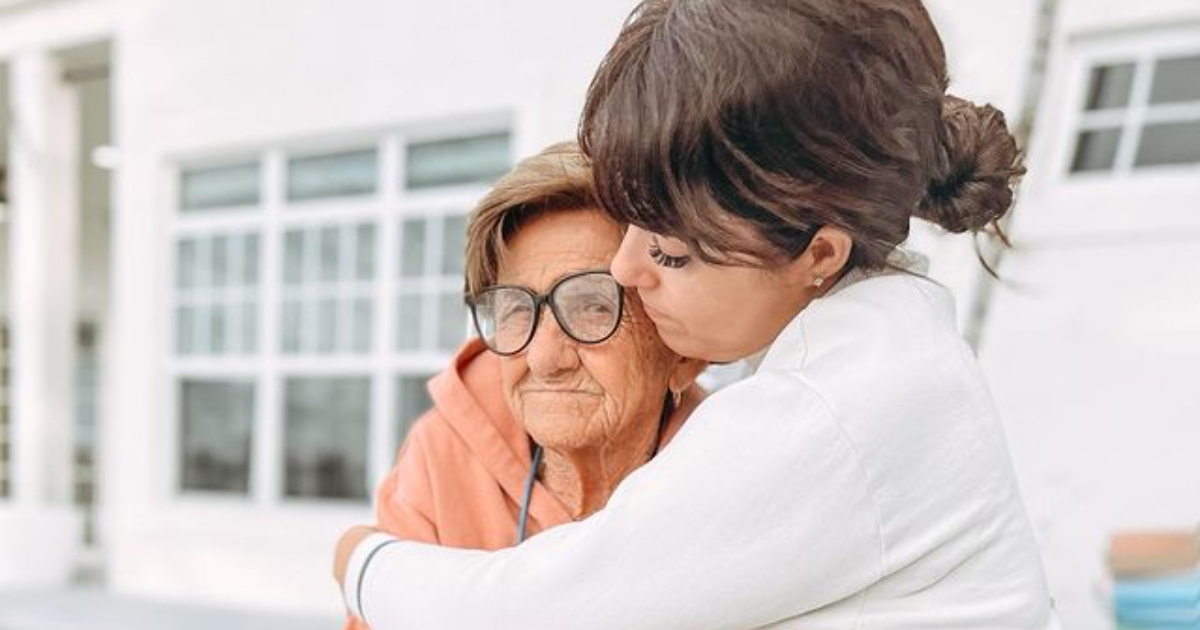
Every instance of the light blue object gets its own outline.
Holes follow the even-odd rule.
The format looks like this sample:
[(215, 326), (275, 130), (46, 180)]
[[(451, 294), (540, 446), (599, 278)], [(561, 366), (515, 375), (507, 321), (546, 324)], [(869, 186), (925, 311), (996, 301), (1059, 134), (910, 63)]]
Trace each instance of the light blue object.
[(1145, 580), (1120, 580), (1115, 583), (1113, 595), (1114, 605), (1119, 609), (1126, 606), (1140, 607), (1150, 605), (1163, 605), (1184, 608), (1194, 608), (1200, 605), (1200, 573), (1193, 573), (1177, 577)]

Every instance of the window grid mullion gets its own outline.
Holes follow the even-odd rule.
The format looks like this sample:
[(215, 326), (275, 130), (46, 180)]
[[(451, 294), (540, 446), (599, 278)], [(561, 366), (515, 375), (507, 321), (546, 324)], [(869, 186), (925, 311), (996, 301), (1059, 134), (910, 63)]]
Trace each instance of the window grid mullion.
[(284, 183), (284, 156), (280, 150), (271, 150), (264, 156), (263, 195), (264, 202), (259, 277), (261, 299), (259, 309), (258, 388), (252, 457), (252, 490), (255, 504), (266, 506), (279, 505), (282, 495), (283, 413), (282, 402), (282, 377), (279, 361), (282, 350), (281, 333), (283, 278), (283, 244), (284, 228), (281, 209)]
[(371, 297), (372, 327), (372, 346), (375, 386), (370, 417), (367, 470), (369, 483), (384, 478), (394, 459), (396, 438), (392, 418), (395, 402), (400, 394), (395, 387), (396, 375), (391, 369), (390, 360), (394, 354), (397, 335), (392, 333), (396, 325), (395, 302), (398, 298), (395, 290), (399, 267), (398, 246), (398, 234), (401, 216), (395, 210), (398, 206), (404, 160), (400, 137), (396, 134), (390, 134), (381, 138), (379, 158), (379, 192), (381, 207), (375, 232), (374, 284), (365, 291)]
[(1132, 172), (1135, 157), (1140, 140), (1147, 109), (1151, 86), (1155, 60), (1153, 54), (1143, 54), (1137, 59), (1130, 102), (1114, 165), (1114, 174), (1126, 175)]

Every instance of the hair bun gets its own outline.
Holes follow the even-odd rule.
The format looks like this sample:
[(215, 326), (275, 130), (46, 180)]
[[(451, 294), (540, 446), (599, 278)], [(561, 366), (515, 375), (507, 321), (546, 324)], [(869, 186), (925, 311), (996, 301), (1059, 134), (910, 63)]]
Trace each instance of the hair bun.
[(1009, 131), (1003, 113), (989, 105), (981, 106), (948, 94), (943, 101), (942, 127), (927, 191), (915, 214), (920, 218), (930, 221), (953, 233), (981, 230), (1004, 215), (1012, 205), (1013, 188), (1025, 172), (1015, 139)]

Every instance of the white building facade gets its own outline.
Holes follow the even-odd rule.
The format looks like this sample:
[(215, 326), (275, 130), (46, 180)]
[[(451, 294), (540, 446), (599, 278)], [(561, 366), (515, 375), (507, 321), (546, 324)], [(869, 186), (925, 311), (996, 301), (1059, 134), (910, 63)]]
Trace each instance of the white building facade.
[[(309, 0), (287, 3), (137, 0), (0, 0), (0, 80), (6, 208), (0, 230), (3, 318), (0, 396), (0, 585), (64, 584), (90, 575), (115, 594), (334, 617), (340, 608), (328, 571), (331, 543), (347, 524), (369, 520), (372, 487), (386, 472), (408, 424), (428, 402), (422, 386), (469, 334), (460, 296), (465, 214), (489, 183), (522, 156), (573, 135), (587, 83), (633, 3), (613, 0), (566, 5), (545, 0), (439, 3)], [(1108, 623), (1098, 595), (1104, 534), (1114, 526), (1200, 521), (1200, 477), (1179, 443), (1200, 444), (1200, 398), (1185, 383), (1200, 355), (1200, 69), (1200, 6), (1185, 0), (1146, 0), (1134, 8), (1108, 1), (971, 3), (931, 1), (948, 46), (957, 94), (1036, 116), (1029, 152), (1031, 175), (1012, 228), (1019, 247), (1005, 257), (1001, 274), (1040, 291), (982, 290), (970, 242), (917, 230), (913, 244), (933, 254), (933, 273), (959, 292), (965, 325), (975, 299), (988, 298), (980, 352), (1008, 421), (1016, 461), (1068, 629)], [(1054, 8), (1046, 80), (1028, 109), (1036, 35), (1047, 3)]]

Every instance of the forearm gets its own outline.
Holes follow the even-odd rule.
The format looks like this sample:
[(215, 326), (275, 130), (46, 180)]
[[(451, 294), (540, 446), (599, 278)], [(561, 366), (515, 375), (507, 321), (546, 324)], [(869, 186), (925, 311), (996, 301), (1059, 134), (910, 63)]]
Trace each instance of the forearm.
[[(494, 552), (452, 550), (409, 542), (396, 542), (377, 551), (362, 576), (361, 597), (366, 620), (374, 630), (435, 630), (488, 627), (497, 629), (558, 628), (576, 630), (677, 630), (757, 627), (835, 602), (880, 577), (878, 531), (868, 491), (853, 452), (827, 420), (814, 417), (824, 409), (810, 409), (811, 421), (796, 421), (797, 400), (782, 401), (778, 413), (736, 420), (736, 399), (730, 407), (717, 405), (693, 428), (681, 434), (678, 443), (622, 483), (606, 508), (588, 520), (546, 531), (517, 548)], [(819, 445), (815, 452), (806, 452), (806, 445)], [(779, 486), (786, 479), (794, 489)]]

